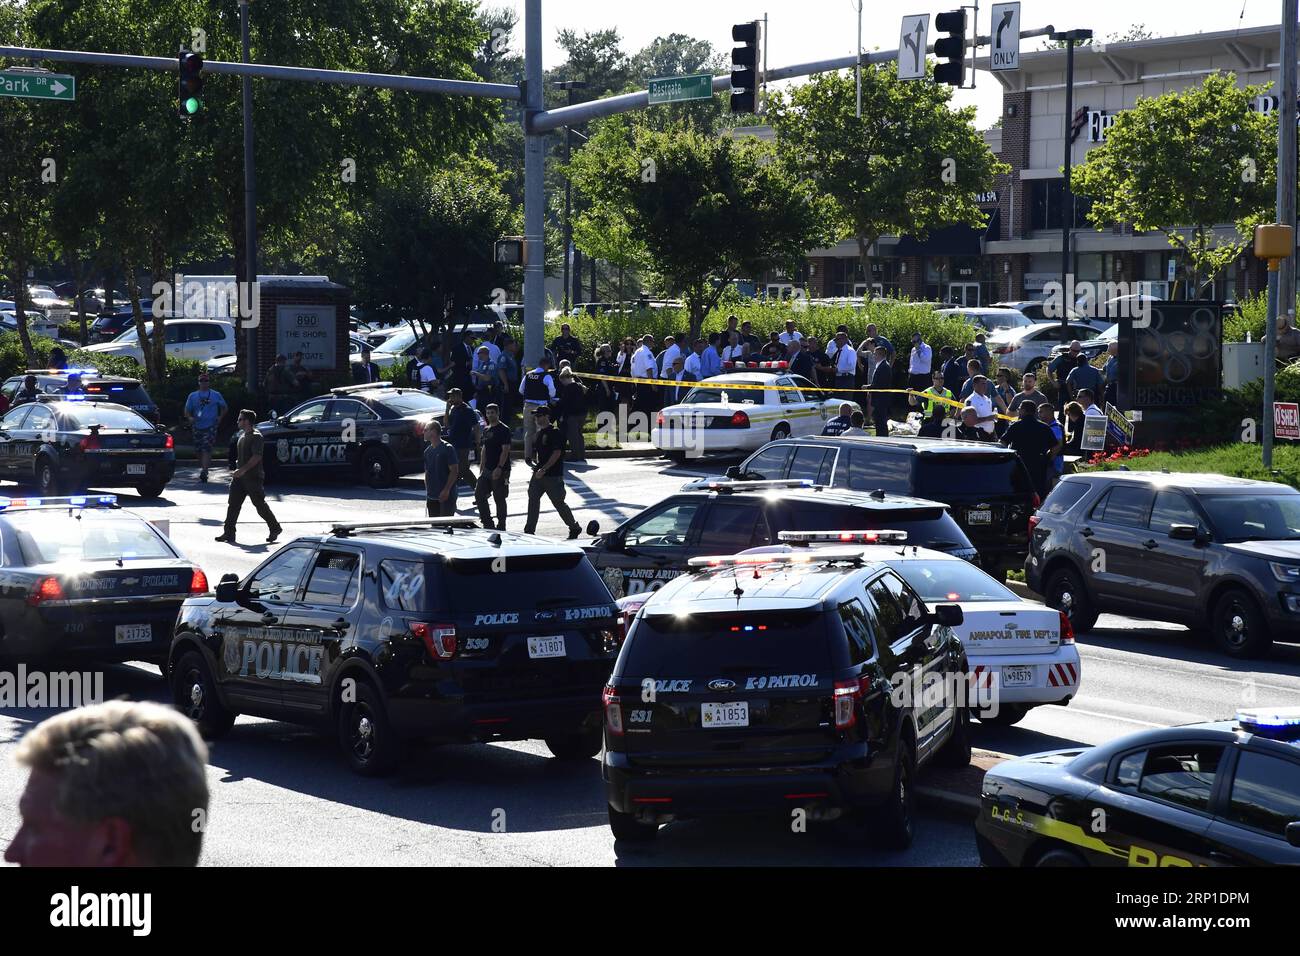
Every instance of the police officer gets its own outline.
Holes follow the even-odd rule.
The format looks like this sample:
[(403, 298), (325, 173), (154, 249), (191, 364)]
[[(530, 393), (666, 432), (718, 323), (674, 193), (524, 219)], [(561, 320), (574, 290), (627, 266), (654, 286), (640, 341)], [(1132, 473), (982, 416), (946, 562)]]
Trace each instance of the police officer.
[(275, 542), (283, 529), (266, 503), (264, 491), (263, 437), (255, 428), (257, 414), (253, 410), (243, 409), (239, 414), (238, 422), (241, 430), (236, 449), (236, 469), (232, 472), (228, 501), (228, 507), (223, 533), (215, 541), (236, 544), (236, 525), (245, 498), (251, 499), (258, 513), (269, 526), (268, 542)]
[(525, 456), (535, 469), (527, 490), (527, 515), (524, 531), (527, 535), (535, 533), (539, 514), (541, 497), (546, 494), (561, 520), (569, 527), (568, 539), (577, 539), (581, 530), (565, 501), (566, 489), (563, 478), (564, 474), (563, 457), (564, 438), (551, 423), (551, 412), (549, 406), (541, 405), (532, 411), (538, 427), (534, 442), (537, 454), (535, 462)]
[(24, 379), (22, 386), (15, 394), (12, 403), (14, 407), (29, 402), (36, 401), (41, 392), (35, 375), (28, 374)]
[(486, 426), (482, 435), (481, 469), (475, 489), (475, 499), (483, 528), (494, 528), (489, 509), (489, 496), (495, 501), (497, 518), (495, 529), (505, 530), (509, 484), (511, 443), (511, 431), (500, 419), (500, 410), (496, 404), (488, 404), (485, 410)]
[(61, 394), (78, 395), (84, 395), (85, 391), (80, 373), (73, 372), (69, 374), (67, 382), (59, 391)]
[[(935, 369), (931, 375), (932, 385), (921, 393), (921, 397), (911, 396), (913, 403), (921, 406), (922, 420), (919, 431), (919, 437), (942, 437), (943, 423), (952, 406), (934, 399), (955, 400), (955, 395), (944, 386), (944, 372), (940, 369)], [(928, 395), (933, 398), (922, 397)]]
[[(520, 383), (519, 392), (523, 399), (525, 430), (525, 460), (532, 459), (535, 436), (539, 427), (534, 418), (538, 409), (554, 401), (557, 395), (555, 382), (550, 370), (550, 360), (544, 355), (538, 366), (524, 375)], [(548, 422), (550, 417), (548, 412), (547, 418)]]

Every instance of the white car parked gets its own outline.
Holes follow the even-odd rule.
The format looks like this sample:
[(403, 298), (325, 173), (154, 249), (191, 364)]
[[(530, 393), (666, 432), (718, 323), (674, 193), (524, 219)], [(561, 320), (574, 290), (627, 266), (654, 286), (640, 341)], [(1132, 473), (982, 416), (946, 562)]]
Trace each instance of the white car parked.
[[(659, 411), (650, 439), (653, 446), (672, 457), (692, 457), (721, 452), (746, 452), (758, 449), (770, 441), (793, 436), (819, 435), (828, 420), (837, 416), (843, 401), (801, 376), (786, 373), (783, 362), (765, 362), (766, 370), (724, 373), (694, 385), (679, 401)], [(790, 386), (781, 389), (769, 386)]]
[[(1060, 328), (1058, 322), (1041, 322), (1028, 327), (1001, 330), (988, 335), (985, 344), (1000, 366), (1009, 368), (1018, 372), (1040, 372), (1040, 367), (1049, 360), (1054, 347), (1060, 345)], [(1070, 322), (1068, 327), (1071, 340), (1087, 341), (1097, 338), (1099, 334), (1095, 328), (1084, 323)]]
[[(165, 322), (165, 353), (170, 357), (196, 360), (205, 362), (218, 356), (236, 353), (235, 330), (232, 323), (206, 319), (172, 319)], [(111, 341), (87, 346), (85, 350), (90, 353), (125, 356), (143, 362), (143, 352), (136, 328), (132, 325)], [(145, 323), (146, 335), (152, 335), (153, 323)]]

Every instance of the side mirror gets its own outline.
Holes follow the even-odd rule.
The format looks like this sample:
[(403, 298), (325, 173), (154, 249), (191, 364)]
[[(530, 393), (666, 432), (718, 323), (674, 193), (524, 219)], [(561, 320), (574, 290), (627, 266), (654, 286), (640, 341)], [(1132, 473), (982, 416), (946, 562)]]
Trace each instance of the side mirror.
[(1288, 824), (1285, 829), (1285, 836), (1289, 844), (1294, 847), (1300, 847), (1300, 821), (1295, 821)]
[(585, 530), (587, 534), (594, 537), (599, 534), (600, 527), (599, 522), (593, 519), (587, 525)]
[(964, 620), (963, 608), (956, 604), (941, 604), (936, 606), (932, 618), (933, 622), (943, 626), (951, 627), (960, 626)]
[(1176, 540), (1191, 541), (1197, 540), (1198, 536), (1198, 530), (1196, 526), (1188, 524), (1171, 524), (1168, 534), (1169, 538)]
[(294, 427), (292, 423), (289, 420), (287, 416), (278, 416), (275, 420), (280, 427)]
[(727, 468), (725, 474), (726, 478), (734, 480), (738, 480), (741, 479), (743, 473), (740, 465), (732, 465)]
[[(236, 602), (238, 594), (239, 585), (238, 581), (233, 579), (235, 575), (226, 575), (218, 584), (215, 590), (216, 601), (227, 604)], [(226, 579), (231, 577), (231, 581)]]

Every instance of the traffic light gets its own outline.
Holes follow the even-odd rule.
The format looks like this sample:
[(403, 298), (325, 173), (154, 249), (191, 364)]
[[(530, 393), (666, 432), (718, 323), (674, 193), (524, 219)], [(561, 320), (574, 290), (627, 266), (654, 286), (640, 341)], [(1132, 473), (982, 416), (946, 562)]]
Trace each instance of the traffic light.
[(756, 113), (759, 107), (758, 94), (762, 71), (762, 35), (761, 20), (734, 25), (732, 29), (733, 42), (741, 45), (733, 47), (732, 57), (730, 113)]
[(178, 113), (183, 118), (189, 118), (199, 113), (203, 107), (202, 90), (204, 81), (202, 73), (204, 59), (199, 54), (182, 49), (179, 54), (179, 98)]
[(963, 87), (965, 74), (966, 34), (966, 14), (964, 9), (938, 14), (935, 19), (936, 32), (947, 35), (935, 40), (934, 54), (941, 62), (935, 66), (935, 82), (957, 87)]

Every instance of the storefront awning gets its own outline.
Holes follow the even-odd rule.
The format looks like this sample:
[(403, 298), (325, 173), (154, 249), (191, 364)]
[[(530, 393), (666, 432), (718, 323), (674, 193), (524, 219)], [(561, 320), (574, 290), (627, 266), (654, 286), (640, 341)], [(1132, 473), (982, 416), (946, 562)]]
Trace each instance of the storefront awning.
[(901, 236), (894, 250), (894, 254), (901, 257), (977, 256), (982, 254), (984, 241), (995, 240), (1000, 236), (1000, 210), (994, 209), (991, 213), (987, 226), (983, 228), (976, 228), (965, 225), (955, 225), (931, 231), (926, 239), (919, 240), (909, 235)]

